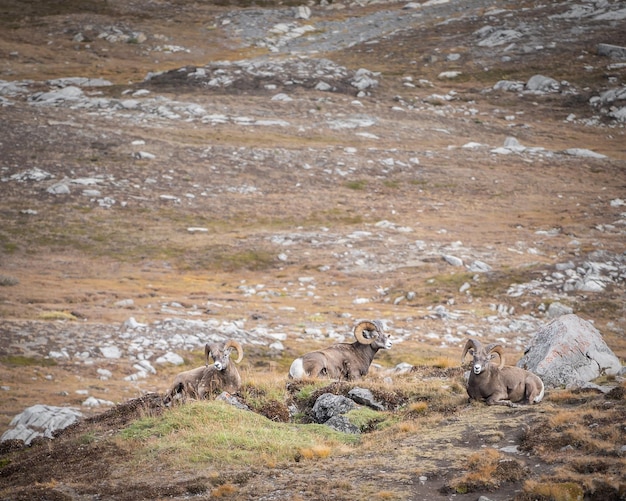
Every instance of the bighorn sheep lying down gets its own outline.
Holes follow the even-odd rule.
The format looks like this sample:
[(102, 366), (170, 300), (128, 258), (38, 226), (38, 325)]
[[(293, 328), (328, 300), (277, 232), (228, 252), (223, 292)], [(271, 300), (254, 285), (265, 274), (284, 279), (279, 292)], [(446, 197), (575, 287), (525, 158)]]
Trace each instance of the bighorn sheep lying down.
[[(184, 399), (188, 397), (198, 399), (208, 398), (219, 391), (225, 391), (233, 393), (239, 390), (241, 386), (241, 378), (237, 369), (230, 359), (231, 351), (236, 350), (238, 355), (235, 363), (241, 362), (243, 355), (243, 350), (240, 342), (229, 340), (224, 343), (213, 343), (205, 345), (205, 366), (179, 373), (175, 378), (173, 383), (164, 398), (164, 403), (168, 404), (176, 398)], [(209, 358), (213, 359), (214, 363), (209, 366)]]
[(374, 357), (379, 349), (390, 349), (392, 344), (379, 321), (361, 321), (354, 328), (355, 343), (337, 343), (321, 350), (310, 352), (292, 362), (289, 372), (290, 378), (299, 379), (306, 377), (326, 377), (339, 380), (347, 380), (358, 379), (366, 375)]
[[(473, 355), (473, 362), (467, 386), (467, 390), (470, 400), (485, 400), (488, 405), (504, 405), (515, 406), (516, 402), (531, 404), (538, 403), (544, 398), (544, 385), (541, 379), (531, 372), (521, 368), (512, 366), (504, 366), (503, 346), (495, 343), (490, 344), (483, 348), (479, 341), (469, 338), (464, 347), (461, 364), (468, 352)], [(497, 353), (501, 362), (497, 365), (491, 362)]]

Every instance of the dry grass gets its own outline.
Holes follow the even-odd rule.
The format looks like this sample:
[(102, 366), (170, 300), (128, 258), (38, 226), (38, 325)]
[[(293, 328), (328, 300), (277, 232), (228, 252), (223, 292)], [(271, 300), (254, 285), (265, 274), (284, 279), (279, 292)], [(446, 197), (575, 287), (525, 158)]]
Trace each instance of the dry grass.
[(559, 466), (555, 471), (558, 482), (553, 477), (538, 484), (530, 483), (524, 488), (530, 497), (543, 495), (545, 499), (576, 499), (579, 495), (591, 496), (595, 499), (618, 499), (626, 485), (626, 461), (619, 449), (623, 443), (625, 430), (623, 424), (626, 420), (626, 383), (622, 383), (604, 396), (592, 392), (562, 390), (553, 392), (550, 399), (551, 405), (545, 409), (547, 415), (527, 431), (522, 441), (522, 446), (547, 462)]
[(536, 499), (554, 501), (583, 501), (584, 493), (580, 485), (573, 482), (557, 482), (546, 480), (539, 482), (530, 480), (524, 483), (524, 494), (530, 497), (528, 499)]
[[(281, 109), (294, 123), (290, 128), (200, 127), (182, 121), (168, 129), (88, 121), (72, 109), (63, 110), (77, 126), (40, 127), (60, 117), (43, 107), (4, 107), (3, 132), (29, 138), (33, 147), (4, 151), (10, 173), (13, 165), (59, 165), (81, 177), (98, 172), (141, 185), (146, 177), (174, 177), (167, 188), (183, 195), (197, 183), (218, 188), (211, 196), (175, 207), (152, 201), (148, 186), (145, 201), (116, 192), (129, 206), (104, 211), (77, 197), (51, 200), (41, 193), (2, 192), (0, 233), (3, 272), (0, 276), (0, 317), (8, 322), (41, 319), (45, 329), (79, 321), (119, 324), (132, 315), (145, 324), (163, 319), (159, 305), (174, 301), (199, 307), (212, 303), (204, 317), (246, 321), (246, 328), (263, 327), (288, 333), (281, 356), (251, 345), (241, 366), (245, 384), (239, 395), (253, 411), (243, 419), (216, 404), (194, 404), (161, 417), (147, 413), (116, 437), (122, 451), (141, 453), (116, 468), (133, 472), (149, 463), (154, 467), (154, 483), (174, 484), (181, 471), (203, 473), (192, 489), (215, 498), (252, 499), (258, 494), (250, 469), (274, 483), (293, 487), (293, 500), (340, 496), (346, 499), (414, 499), (419, 474), (429, 477), (424, 489), (446, 477), (455, 493), (511, 487), (513, 497), (528, 473), (520, 455), (513, 460), (495, 448), (521, 443), (532, 467), (521, 500), (612, 499), (624, 498), (624, 383), (610, 396), (564, 390), (550, 391), (542, 405), (520, 410), (468, 405), (457, 351), (426, 339), (427, 332), (454, 331), (454, 323), (428, 317), (433, 305), (462, 310), (461, 324), (478, 324), (493, 313), (491, 302), (515, 308), (516, 314), (533, 313), (551, 297), (508, 298), (506, 288), (550, 274), (555, 261), (581, 257), (597, 248), (622, 253), (623, 235), (606, 231), (599, 240), (597, 228), (607, 223), (606, 199), (622, 197), (624, 148), (621, 131), (562, 123), (566, 114), (589, 112), (587, 99), (576, 102), (481, 93), (501, 78), (524, 79), (543, 68), (586, 89), (606, 86), (605, 63), (588, 49), (595, 41), (568, 44), (566, 57), (546, 50), (526, 65), (457, 63), (464, 73), (462, 80), (407, 90), (398, 78), (405, 75), (433, 80), (446, 65), (445, 50), (472, 56), (468, 43), (460, 43), (458, 29), (471, 36), (480, 18), (412, 30), (331, 54), (336, 63), (382, 71), (381, 88), (362, 102), (363, 112), (379, 118), (376, 141), (324, 128), (305, 134), (311, 111), (327, 116), (353, 114), (352, 96), (299, 93), (292, 107)], [(222, 6), (183, 2), (155, 3), (147, 10), (136, 2), (63, 2), (4, 2), (0, 36), (3, 54), (18, 53), (0, 63), (8, 79), (36, 79), (95, 74), (119, 84), (142, 80), (147, 72), (262, 54), (263, 48), (227, 48), (213, 16), (224, 13)], [(345, 393), (355, 385), (312, 380), (295, 385), (284, 377), (291, 360), (299, 353), (328, 344), (329, 339), (302, 342), (302, 328), (352, 323), (345, 316), (383, 318), (412, 335), (375, 359), (384, 368), (359, 383), (388, 405), (387, 411), (363, 410), (350, 416), (363, 432), (357, 443), (309, 423), (308, 408), (321, 391)], [(129, 385), (122, 382), (130, 368), (107, 361), (115, 377), (104, 383), (92, 367), (35, 358), (21, 351), (0, 359), (3, 407), (0, 427), (7, 428), (10, 417), (35, 402), (80, 406), (85, 388), (94, 396), (120, 401), (165, 388), (177, 368), (159, 368), (159, 377)], [(91, 40), (91, 51), (77, 49), (70, 35), (83, 21), (73, 14), (97, 16), (97, 24), (122, 23), (147, 33), (160, 33), (193, 52), (145, 58), (146, 46)], [(573, 160), (479, 157), (457, 149), (469, 140), (495, 146), (512, 133), (524, 144), (559, 149), (585, 144), (614, 158), (606, 162)], [(623, 292), (616, 289), (601, 295), (568, 296), (567, 304), (595, 321), (614, 351), (626, 360)], [(463, 246), (487, 256), (495, 271), (475, 276), (413, 249), (413, 241), (423, 238), (431, 250), (462, 240)], [(206, 175), (207, 160), (199, 154), (209, 144), (224, 150), (286, 151), (299, 160), (284, 169), (262, 161), (246, 172), (236, 158), (217, 158), (221, 171)], [(403, 235), (381, 231), (382, 240), (351, 242), (344, 236), (355, 230), (380, 231), (372, 225), (384, 218), (416, 230), (406, 238), (407, 266), (394, 264), (392, 244)], [(228, 108), (233, 113), (277, 114), (267, 95), (206, 95), (206, 109)], [(338, 181), (299, 170), (298, 162), (327, 156), (328, 165), (341, 165), (345, 146), (357, 147), (359, 171)], [(270, 236), (306, 232), (335, 235), (336, 245), (316, 245), (315, 237), (290, 245), (288, 262), (277, 261), (278, 246), (268, 244)], [(368, 167), (384, 152), (420, 158), (419, 169), (397, 168), (383, 177), (379, 168)], [(345, 269), (339, 259), (354, 250), (389, 267), (381, 274), (366, 268)], [(158, 155), (155, 162), (133, 162), (126, 143), (129, 137), (146, 140)], [(106, 445), (100, 433), (87, 433), (70, 452), (97, 451)], [(457, 103), (438, 102), (438, 112), (420, 112), (432, 93), (457, 92)], [(223, 189), (241, 181), (260, 186), (263, 197), (238, 196)], [(476, 119), (446, 116), (455, 105), (472, 102), (480, 113)], [(494, 108), (520, 110), (520, 126), (512, 128), (494, 115)], [(397, 95), (416, 107), (401, 117), (390, 110)], [(296, 285), (300, 276), (313, 276), (317, 283), (310, 297)], [(268, 294), (244, 297), (238, 286), (263, 284)], [(384, 371), (403, 361), (414, 366), (413, 372), (399, 377)], [(560, 227), (563, 234), (543, 240), (535, 230)], [(179, 88), (164, 96), (195, 99), (190, 89)], [(187, 226), (207, 226), (209, 237), (187, 234)], [(353, 16), (352, 8), (326, 12), (330, 19)], [(189, 353), (185, 368), (202, 364), (201, 353)], [(537, 247), (537, 254), (514, 250), (520, 241)], [(317, 493), (310, 490), (318, 477), (331, 478)], [(149, 499), (171, 498), (169, 490), (144, 494)], [(58, 488), (57, 479), (33, 484), (46, 489)], [(104, 95), (120, 99), (123, 86), (115, 86)], [(38, 217), (22, 217), (21, 209), (38, 209)], [(133, 298), (132, 307), (116, 307), (122, 298)], [(571, 247), (572, 234), (581, 241), (579, 251)], [(369, 297), (369, 304), (354, 304), (355, 297)], [(468, 294), (458, 294), (465, 281), (471, 284)], [(412, 291), (415, 299), (393, 302)], [(88, 470), (80, 456), (80, 479)], [(299, 408), (295, 417), (288, 413), (292, 404)], [(77, 132), (96, 130), (97, 138)], [(308, 111), (300, 119), (296, 105)], [(596, 70), (580, 72), (581, 64)]]
[(211, 496), (217, 498), (230, 497), (236, 495), (238, 489), (234, 484), (226, 483), (216, 488), (211, 491)]
[(323, 459), (328, 457), (331, 455), (332, 449), (325, 445), (317, 445), (310, 448), (303, 448), (299, 450), (300, 458), (305, 459), (311, 460), (314, 459)]

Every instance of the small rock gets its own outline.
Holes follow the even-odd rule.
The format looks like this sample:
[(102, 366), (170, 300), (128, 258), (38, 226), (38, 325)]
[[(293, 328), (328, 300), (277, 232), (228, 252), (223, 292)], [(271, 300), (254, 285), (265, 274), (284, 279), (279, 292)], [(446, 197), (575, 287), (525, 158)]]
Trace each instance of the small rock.
[(453, 266), (463, 266), (463, 260), (457, 257), (450, 255), (442, 255), (443, 259), (449, 264)]

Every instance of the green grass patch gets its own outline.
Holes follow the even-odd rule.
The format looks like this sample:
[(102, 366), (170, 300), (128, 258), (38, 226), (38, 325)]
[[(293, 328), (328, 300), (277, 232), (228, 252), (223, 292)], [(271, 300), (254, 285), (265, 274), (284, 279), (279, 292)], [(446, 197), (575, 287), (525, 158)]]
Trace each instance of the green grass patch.
[(385, 413), (373, 409), (365, 406), (349, 411), (346, 415), (350, 423), (356, 426), (361, 432), (368, 432), (377, 429), (381, 429), (385, 427), (386, 422), (388, 426), (388, 418)]
[(579, 313), (593, 317), (602, 315), (603, 316), (608, 316), (619, 317), (620, 314), (623, 314), (624, 306), (622, 302), (618, 300), (613, 301), (609, 299), (599, 299), (595, 300), (590, 298), (585, 298), (585, 300), (577, 302), (576, 307)]
[(399, 188), (401, 184), (400, 181), (396, 180), (387, 180), (383, 181), (383, 183), (384, 186), (391, 189), (395, 189)]
[(96, 436), (94, 432), (90, 432), (84, 434), (79, 437), (78, 442), (82, 445), (86, 445), (92, 443), (96, 441)]
[(179, 466), (192, 468), (197, 463), (209, 463), (214, 466), (243, 465), (250, 466), (288, 462), (301, 455), (301, 451), (316, 447), (335, 448), (357, 443), (359, 437), (337, 432), (324, 425), (303, 425), (276, 423), (256, 413), (241, 410), (219, 401), (193, 403), (174, 407), (159, 417), (147, 417), (136, 421), (120, 432), (121, 439), (131, 442), (138, 458), (152, 456)]
[(0, 357), (0, 362), (8, 366), (17, 367), (26, 367), (31, 366), (48, 367), (58, 365), (54, 359), (43, 359), (28, 357), (21, 355), (7, 355), (9, 356)]
[(324, 380), (312, 380), (311, 384), (307, 384), (302, 387), (295, 395), (296, 400), (305, 401), (312, 397), (315, 392), (321, 388), (328, 385), (328, 381)]
[(226, 246), (217, 246), (210, 248), (189, 250), (185, 252), (184, 258), (177, 260), (178, 266), (184, 270), (216, 270), (231, 272), (242, 270), (257, 271), (266, 270), (272, 268), (276, 262), (275, 254), (267, 250), (259, 248), (236, 249)]
[(311, 215), (306, 222), (310, 225), (319, 225), (336, 224), (355, 225), (362, 224), (364, 220), (361, 214), (352, 214), (342, 209), (331, 209), (322, 212), (318, 215), (314, 214)]
[(348, 181), (344, 183), (344, 186), (350, 189), (355, 190), (365, 190), (367, 186), (367, 182), (364, 180), (351, 180), (353, 181)]

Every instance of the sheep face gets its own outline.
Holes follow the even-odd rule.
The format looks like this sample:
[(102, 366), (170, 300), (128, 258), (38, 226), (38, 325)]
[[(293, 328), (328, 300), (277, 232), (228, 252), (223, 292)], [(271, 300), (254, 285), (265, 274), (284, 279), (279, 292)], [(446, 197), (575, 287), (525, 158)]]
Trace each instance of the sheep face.
[(474, 374), (478, 375), (482, 373), (486, 369), (488, 364), (496, 357), (496, 353), (486, 353), (476, 350), (471, 350), (470, 353), (473, 357), (473, 361), (472, 370)]
[(468, 353), (473, 356), (472, 367), (472, 372), (477, 376), (484, 372), (488, 367), (492, 360), (498, 356), (500, 360), (498, 367), (501, 369), (504, 365), (504, 360), (501, 348), (499, 345), (491, 344), (484, 348), (478, 343), (472, 340), (469, 340), (466, 345), (464, 350), (462, 359), (464, 359), (466, 354)]
[(239, 363), (241, 361), (243, 354), (241, 347), (237, 342), (230, 341), (223, 345), (217, 343), (207, 344), (205, 348), (205, 365), (208, 366), (208, 361), (210, 357), (214, 362), (213, 367), (218, 371), (225, 371), (230, 362), (230, 357), (234, 349), (238, 353), (238, 357), (235, 361), (235, 363)]
[(216, 347), (212, 347), (210, 351), (210, 356), (213, 360), (215, 369), (219, 371), (223, 371), (227, 366), (229, 362), (230, 352), (231, 354), (232, 349), (225, 350), (221, 350)]

